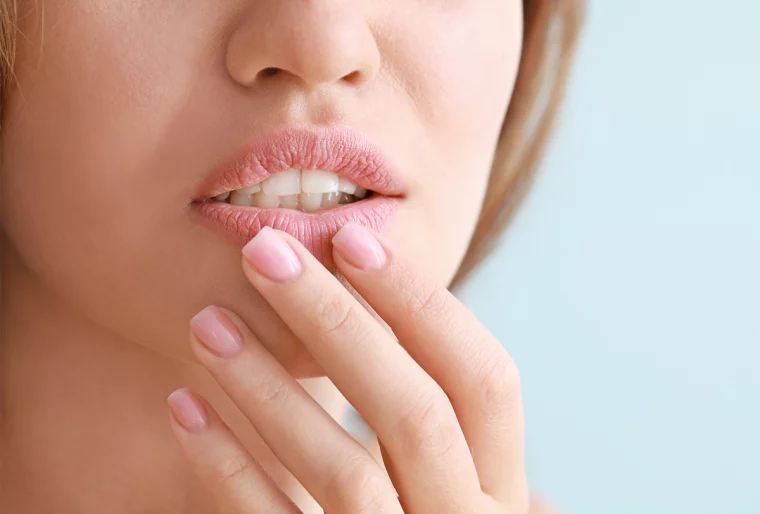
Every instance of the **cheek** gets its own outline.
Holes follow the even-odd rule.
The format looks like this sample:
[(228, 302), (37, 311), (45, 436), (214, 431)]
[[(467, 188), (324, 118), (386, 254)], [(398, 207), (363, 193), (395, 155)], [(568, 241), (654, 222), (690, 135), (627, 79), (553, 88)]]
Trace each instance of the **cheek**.
[(414, 103), (415, 125), (421, 133), (418, 139), (427, 142), (415, 150), (425, 164), (419, 173), (412, 173), (413, 194), (420, 200), (409, 205), (414, 210), (404, 227), (395, 227), (395, 237), (402, 240), (421, 262), (429, 263), (441, 282), (447, 282), (453, 277), (465, 252), (479, 214), (492, 164), (493, 155), (513, 89), (520, 58), (523, 26), (521, 2), (471, 2), (454, 2), (451, 10), (400, 17), (394, 20), (400, 40), (395, 42), (396, 50), (390, 59), (396, 73), (404, 78), (404, 90)]
[[(166, 135), (176, 135), (176, 115), (186, 106), (197, 69), (193, 53), (177, 51), (177, 44), (189, 49), (207, 50), (176, 30), (166, 30), (164, 21), (172, 13), (155, 8), (120, 11), (117, 2), (50, 2), (45, 6), (44, 51), (32, 45), (43, 40), (34, 19), (24, 29), (29, 37), (19, 50), (17, 74), (19, 85), (9, 99), (4, 121), (2, 214), (3, 226), (19, 254), (35, 275), (85, 314), (128, 338), (145, 342), (157, 340), (157, 347), (186, 340), (187, 321), (200, 308), (203, 295), (195, 279), (199, 272), (189, 256), (205, 247), (188, 220), (184, 209), (193, 180), (180, 180), (194, 156), (182, 151), (167, 167), (158, 152), (179, 141)], [(211, 257), (230, 264), (222, 269), (239, 270), (239, 256), (225, 248), (216, 248)], [(186, 8), (178, 26), (207, 27), (195, 19), (198, 14)], [(245, 284), (240, 272), (237, 284)], [(184, 297), (195, 301), (177, 301)]]

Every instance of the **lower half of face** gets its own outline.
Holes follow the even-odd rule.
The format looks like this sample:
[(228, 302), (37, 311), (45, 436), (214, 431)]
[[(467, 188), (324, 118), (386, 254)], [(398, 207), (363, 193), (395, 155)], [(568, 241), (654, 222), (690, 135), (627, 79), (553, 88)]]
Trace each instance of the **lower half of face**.
[[(225, 6), (214, 0), (113, 2), (72, 1), (46, 4), (44, 28), (39, 11), (24, 17), (16, 70), (18, 82), (3, 109), (2, 226), (15, 254), (43, 286), (75, 307), (78, 313), (122, 338), (180, 359), (192, 359), (187, 343), (189, 318), (209, 303), (237, 311), (282, 363), (303, 377), (315, 371), (299, 342), (287, 337), (273, 312), (246, 281), (241, 270), (240, 245), (197, 217), (199, 190), (224, 195), (224, 186), (213, 182), (214, 173), (235, 159), (253, 141), (294, 128), (351, 131), (368, 140), (395, 164), (397, 206), (384, 227), (390, 238), (443, 284), (452, 278), (468, 245), (486, 189), (493, 154), (517, 72), (522, 38), (522, 3), (516, 0), (309, 2), (232, 2)], [(235, 186), (262, 187), (255, 178)], [(330, 216), (329, 208), (310, 217)], [(309, 157), (289, 155), (300, 164)]]

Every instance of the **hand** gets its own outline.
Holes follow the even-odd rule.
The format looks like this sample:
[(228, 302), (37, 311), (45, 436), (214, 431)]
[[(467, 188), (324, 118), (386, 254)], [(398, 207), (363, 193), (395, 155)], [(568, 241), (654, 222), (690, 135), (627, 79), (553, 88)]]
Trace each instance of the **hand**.
[[(328, 376), (377, 434), (388, 475), (377, 461), (332, 418), (265, 349), (235, 314), (217, 307), (207, 307), (193, 319), (191, 343), (196, 355), (245, 415), (269, 447), (326, 512), (344, 514), (379, 512), (418, 514), (429, 513), (525, 514), (528, 509), (528, 493), (523, 460), (523, 419), (518, 372), (506, 351), (458, 300), (423, 276), (387, 241), (356, 224), (348, 224), (334, 237), (334, 260), (340, 271), (395, 333), (398, 341), (292, 236), (264, 228), (243, 250), (244, 273), (309, 351)], [(172, 428), (191, 464), (213, 493), (225, 513), (288, 513), (301, 512), (278, 488), (204, 399), (183, 388), (169, 396)]]

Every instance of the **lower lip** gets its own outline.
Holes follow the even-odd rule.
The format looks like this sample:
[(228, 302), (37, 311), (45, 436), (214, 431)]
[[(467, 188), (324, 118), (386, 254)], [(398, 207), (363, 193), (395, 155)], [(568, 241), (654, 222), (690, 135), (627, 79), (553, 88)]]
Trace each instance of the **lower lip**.
[(331, 262), (331, 242), (333, 237), (344, 224), (353, 221), (378, 232), (383, 232), (392, 220), (401, 202), (400, 198), (382, 197), (374, 197), (369, 199), (312, 213), (307, 213), (286, 209), (265, 209), (254, 207), (242, 207), (225, 203), (208, 201), (193, 203), (192, 207), (200, 223), (241, 248), (249, 241), (265, 226), (288, 233), (297, 239), (318, 259), (324, 263)]

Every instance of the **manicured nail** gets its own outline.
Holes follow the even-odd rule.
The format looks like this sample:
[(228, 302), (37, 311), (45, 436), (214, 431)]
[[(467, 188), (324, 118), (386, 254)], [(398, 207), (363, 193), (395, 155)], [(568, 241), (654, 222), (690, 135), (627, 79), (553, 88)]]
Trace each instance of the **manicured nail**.
[(366, 271), (376, 271), (382, 269), (388, 260), (384, 249), (373, 235), (364, 227), (355, 222), (350, 222), (343, 226), (333, 238), (333, 244), (335, 249), (353, 266)]
[(287, 242), (270, 227), (264, 227), (243, 249), (243, 254), (256, 271), (275, 282), (288, 282), (300, 276), (302, 272), (302, 265), (296, 254)]
[(209, 350), (214, 354), (223, 358), (230, 358), (240, 353), (243, 347), (243, 337), (235, 325), (223, 311), (217, 307), (211, 306), (204, 309), (192, 318), (190, 325), (193, 335)]
[(191, 432), (196, 433), (205, 429), (208, 425), (208, 417), (204, 407), (200, 401), (194, 393), (188, 389), (184, 388), (175, 391), (166, 399), (174, 418), (182, 427)]

